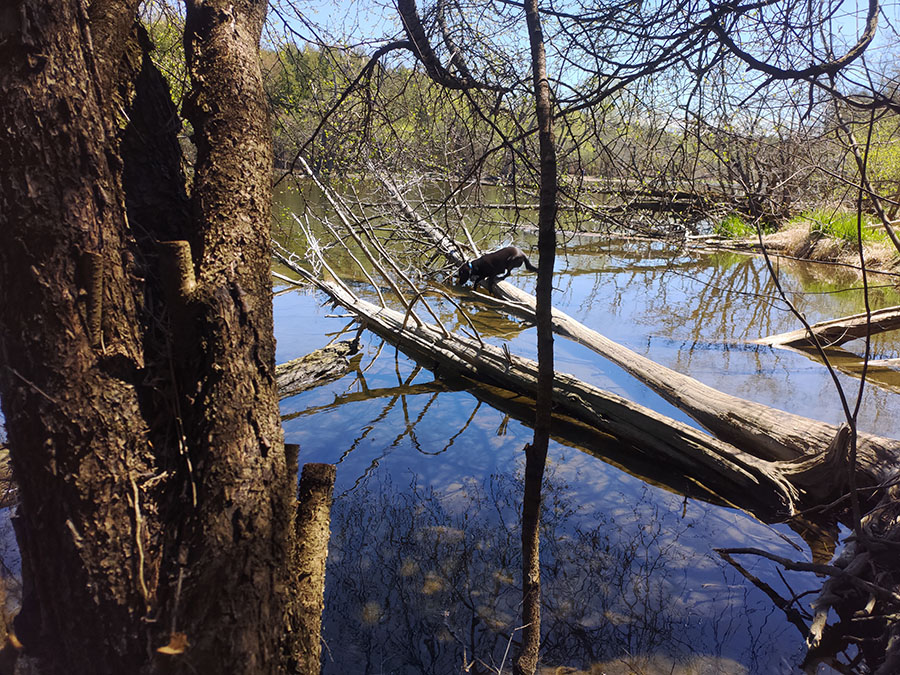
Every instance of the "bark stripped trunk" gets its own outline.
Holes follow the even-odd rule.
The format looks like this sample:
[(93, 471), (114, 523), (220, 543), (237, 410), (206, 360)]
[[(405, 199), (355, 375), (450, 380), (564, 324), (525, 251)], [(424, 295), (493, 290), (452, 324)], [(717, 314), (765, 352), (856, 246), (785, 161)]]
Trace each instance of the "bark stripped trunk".
[[(695, 379), (659, 364), (585, 326), (560, 310), (552, 309), (553, 331), (588, 348), (619, 366), (695, 419), (720, 438), (767, 460), (794, 461), (808, 454), (820, 453), (830, 445), (838, 432), (837, 426), (793, 414), (721, 392)], [(900, 441), (858, 432), (860, 458), (861, 484), (874, 483), (891, 479), (896, 458), (900, 452)], [(536, 297), (502, 280), (493, 286), (492, 292), (503, 302), (499, 309), (524, 319), (535, 321)], [(444, 257), (455, 266), (463, 262), (456, 248), (447, 246), (442, 239), (432, 237), (429, 229), (418, 227), (421, 220), (405, 215), (411, 224), (432, 241)], [(400, 203), (404, 214), (416, 212), (396, 192), (390, 196)], [(490, 297), (482, 295), (483, 302), (493, 302)]]
[[(744, 493), (757, 502), (748, 508), (760, 508), (769, 512), (792, 512), (798, 493), (787, 483), (816, 467), (764, 462), (691, 427), (557, 371), (554, 381), (552, 407), (558, 413), (568, 415), (615, 437), (652, 457), (662, 457), (683, 472), (706, 485), (727, 499)], [(443, 331), (440, 327), (426, 323), (415, 325), (401, 312), (377, 306), (358, 298), (339, 284), (315, 280), (299, 267), (293, 267), (298, 273), (314, 282), (337, 302), (355, 313), (366, 327), (443, 375), (461, 375), (534, 398), (537, 390), (538, 368), (536, 363), (475, 339)], [(748, 504), (742, 496), (738, 501)]]
[[(257, 52), (266, 3), (191, 2), (188, 9), (193, 121), (198, 157), (190, 211), (179, 169), (171, 105), (133, 27), (137, 2), (93, 1), (86, 16), (84, 2), (22, 2), (4, 11), (0, 37), (0, 126), (0, 164), (0, 255), (0, 393), (22, 505), (18, 525), (27, 593), (19, 627), (28, 654), (44, 646), (42, 667), (53, 673), (131, 673), (154, 663), (173, 672), (286, 672), (296, 651), (288, 636), (297, 619), (292, 589), (294, 479), (286, 474), (275, 386), (268, 243), (272, 155)], [(161, 264), (168, 260), (179, 276), (168, 297), (163, 296)], [(186, 255), (160, 255), (158, 239), (182, 240), (162, 250)]]
[(810, 326), (810, 331), (805, 328), (765, 337), (754, 342), (779, 347), (809, 345), (815, 344), (810, 333), (814, 334), (823, 347), (830, 347), (840, 345), (848, 341), (900, 328), (900, 307), (893, 306), (874, 311), (869, 314), (863, 313), (817, 323)]
[(540, 580), (540, 550), (541, 491), (551, 429), (554, 374), (552, 311), (552, 287), (556, 245), (555, 221), (557, 209), (557, 168), (555, 142), (552, 133), (551, 93), (548, 79), (541, 21), (537, 0), (525, 0), (525, 11), (531, 54), (532, 74), (539, 141), (540, 201), (538, 220), (539, 236), (538, 245), (539, 255), (536, 303), (538, 371), (534, 436), (531, 444), (526, 446), (526, 459), (523, 504), (522, 535), (523, 634), (521, 647), (514, 665), (514, 672), (531, 675), (538, 665), (541, 630), (540, 607), (541, 603)]

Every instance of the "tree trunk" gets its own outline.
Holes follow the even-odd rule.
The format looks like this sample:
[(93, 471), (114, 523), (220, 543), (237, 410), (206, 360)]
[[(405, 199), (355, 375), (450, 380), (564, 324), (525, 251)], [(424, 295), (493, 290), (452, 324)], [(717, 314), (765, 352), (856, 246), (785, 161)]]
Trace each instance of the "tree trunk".
[(556, 244), (555, 220), (557, 211), (557, 164), (555, 143), (552, 130), (551, 94), (548, 79), (541, 21), (537, 0), (525, 0), (525, 12), (530, 46), (532, 75), (539, 140), (540, 204), (538, 216), (538, 244), (539, 256), (536, 301), (538, 371), (533, 441), (525, 449), (526, 459), (522, 516), (522, 556), (523, 628), (521, 648), (514, 664), (514, 672), (526, 675), (533, 675), (538, 664), (541, 629), (540, 556), (541, 491), (551, 430), (554, 368), (552, 313), (552, 289)]
[(287, 476), (274, 375), (274, 345), (269, 267), (269, 237), (272, 155), (270, 131), (257, 50), (266, 9), (265, 2), (187, 2), (185, 41), (192, 87), (186, 106), (197, 147), (192, 212), (199, 234), (192, 252), (197, 274), (196, 286), (185, 301), (184, 320), (174, 331), (184, 335), (188, 359), (182, 368), (188, 450), (197, 491), (196, 506), (175, 540), (179, 555), (169, 558), (173, 578), (185, 563), (181, 552), (187, 550), (185, 584), (177, 615), (171, 618), (192, 642), (190, 665), (199, 672), (214, 672), (227, 662), (235, 672), (260, 673), (282, 671), (292, 647), (284, 644), (286, 618), (295, 611), (290, 605), (290, 577), (293, 477)]
[[(810, 453), (814, 454), (828, 447), (838, 430), (836, 426), (790, 413), (721, 392), (695, 379), (659, 364), (585, 326), (560, 310), (552, 309), (553, 331), (585, 346), (619, 366), (695, 419), (720, 438), (765, 459), (791, 461)], [(900, 441), (859, 432), (858, 439), (862, 472), (869, 477), (864, 482), (890, 480), (889, 466), (900, 451)], [(492, 291), (497, 298), (481, 295), (483, 302), (496, 302), (504, 312), (535, 322), (536, 298), (511, 284), (502, 281), (493, 285)], [(438, 248), (448, 261), (456, 265), (463, 263), (456, 248), (445, 245), (444, 239), (432, 238), (429, 229), (420, 229)], [(397, 192), (390, 195), (402, 204), (404, 213), (415, 213)], [(412, 225), (419, 226), (420, 219), (408, 219)]]
[(184, 189), (171, 100), (146, 55), (150, 45), (134, 26), (137, 4), (96, 0), (89, 5), (66, 0), (17, 4), (5, 12), (0, 68), (0, 162), (6, 168), (0, 179), (0, 394), (21, 504), (17, 522), (26, 592), (16, 631), (47, 672), (119, 674), (153, 666), (177, 672), (283, 672), (295, 668), (296, 647), (289, 639), (299, 613), (292, 590), (294, 479), (286, 470), (275, 383), (269, 260), (271, 141), (257, 54), (266, 3), (188, 2), (186, 43), (193, 88), (189, 107), (198, 156), (190, 202)]
[[(754, 499), (752, 506), (742, 497), (736, 501), (769, 512), (791, 513), (799, 496), (788, 482), (809, 483), (801, 477), (813, 474), (819, 478), (819, 486), (805, 492), (801, 505), (819, 504), (830, 482), (822, 479), (828, 468), (820, 468), (817, 463), (796, 466), (792, 463), (765, 462), (693, 428), (558, 371), (554, 377), (552, 409), (593, 426), (651, 457), (661, 457), (728, 500), (739, 493)], [(374, 305), (358, 298), (339, 284), (315, 280), (319, 287), (339, 303), (357, 314), (366, 327), (443, 375), (461, 375), (533, 397), (537, 394), (538, 366), (533, 362), (472, 338), (446, 332), (431, 324), (412, 325), (402, 312)], [(302, 268), (293, 267), (298, 273), (312, 279)]]
[(0, 184), (0, 389), (13, 467), (20, 490), (19, 528), (27, 608), (35, 608), (28, 622), (20, 622), (27, 645), (37, 638), (49, 646), (48, 657), (71, 672), (134, 672), (147, 632), (139, 621), (157, 600), (152, 589), (158, 573), (158, 525), (140, 516), (152, 510), (147, 478), (153, 474), (154, 457), (138, 389), (145, 363), (126, 241), (124, 199), (114, 153), (116, 135), (102, 103), (110, 91), (94, 66), (94, 55), (85, 38), (88, 30), (81, 3), (46, 0), (4, 10), (22, 21), (4, 40), (0, 78), (0, 163), (5, 167)]
[(863, 313), (822, 322), (811, 325), (809, 331), (805, 328), (785, 333), (765, 337), (754, 342), (779, 347), (809, 345), (814, 344), (810, 331), (815, 335), (824, 348), (840, 345), (848, 341), (900, 328), (900, 307), (893, 306), (874, 311), (869, 314)]
[(324, 607), (325, 572), (328, 544), (330, 536), (330, 514), (336, 471), (335, 464), (304, 464), (299, 485), (298, 512), (296, 522), (298, 546), (295, 582), (299, 601), (304, 609), (302, 613), (304, 620), (297, 625), (298, 640), (298, 672), (313, 675), (320, 672), (321, 636), (321, 617)]

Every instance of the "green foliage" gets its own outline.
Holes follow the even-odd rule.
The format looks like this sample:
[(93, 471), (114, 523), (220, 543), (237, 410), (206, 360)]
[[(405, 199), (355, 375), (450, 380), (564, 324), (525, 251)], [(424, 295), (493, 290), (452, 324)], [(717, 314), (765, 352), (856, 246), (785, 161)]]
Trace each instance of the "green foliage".
[(875, 123), (872, 133), (871, 141), (867, 161), (867, 170), (869, 178), (876, 183), (885, 182), (891, 182), (895, 184), (900, 182), (900, 124), (895, 116), (888, 116)]
[[(715, 234), (724, 237), (737, 239), (751, 237), (757, 235), (757, 225), (746, 221), (739, 214), (729, 214), (714, 225), (713, 230)], [(764, 233), (770, 233), (774, 228), (770, 225), (765, 224), (761, 226)]]
[[(808, 211), (793, 219), (790, 223), (809, 223), (810, 233), (817, 233), (837, 239), (853, 243), (858, 241), (858, 228), (860, 224), (856, 212), (836, 209), (819, 209)], [(882, 242), (886, 240), (887, 236), (879, 225), (875, 224), (869, 217), (863, 214), (861, 223), (862, 229), (862, 241), (867, 242)]]
[(153, 44), (151, 59), (166, 79), (174, 102), (180, 107), (188, 88), (188, 78), (183, 44), (184, 18), (176, 13), (172, 12), (163, 13), (159, 11), (144, 19), (144, 25)]

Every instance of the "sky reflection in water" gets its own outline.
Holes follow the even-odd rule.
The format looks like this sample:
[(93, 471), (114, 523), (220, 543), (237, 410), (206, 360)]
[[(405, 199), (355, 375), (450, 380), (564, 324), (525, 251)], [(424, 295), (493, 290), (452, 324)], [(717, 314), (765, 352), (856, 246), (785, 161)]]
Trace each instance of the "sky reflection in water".
[[(364, 388), (357, 374), (282, 402), (287, 440), (301, 445), (300, 462), (338, 462), (324, 620), (326, 673), (449, 673), (474, 661), (473, 673), (499, 668), (518, 622), (519, 518), (525, 445), (532, 431), (464, 391), (405, 394), (403, 386), (431, 382), (433, 375), (372, 336), (364, 333), (362, 362), (365, 388), (387, 390), (382, 397), (329, 407), (339, 395)], [(656, 487), (575, 448), (551, 442), (542, 535), (544, 664), (615, 672), (626, 663), (639, 670), (669, 672), (674, 664), (716, 673), (794, 673), (805, 652), (801, 635), (769, 598), (711, 551), (714, 546), (756, 546), (787, 557), (809, 560), (809, 547), (785, 525), (768, 526), (737, 510), (714, 506)], [(727, 392), (828, 421), (840, 421), (840, 407), (824, 368), (800, 354), (750, 345), (749, 340), (797, 327), (789, 313), (761, 297), (774, 291), (760, 259), (727, 255), (672, 258), (655, 244), (636, 244), (625, 250), (596, 239), (570, 250), (558, 263), (556, 304), (589, 326), (651, 358)], [(275, 297), (279, 363), (324, 345), (348, 320), (329, 318), (315, 293), (300, 291)], [(687, 418), (613, 366), (582, 347), (557, 338), (557, 367), (685, 422)], [(889, 436), (900, 435), (898, 394), (868, 387), (861, 417), (863, 429)], [(859, 296), (816, 291), (792, 297), (813, 321), (858, 311)], [(817, 588), (815, 577), (785, 573), (789, 591), (771, 563), (744, 557), (746, 568), (785, 596)], [(512, 352), (534, 356), (534, 333), (529, 328), (509, 341)], [(898, 356), (897, 343), (880, 337), (874, 346), (880, 357)], [(802, 271), (786, 279), (793, 291), (812, 288)], [(510, 279), (533, 292), (534, 276), (520, 273)], [(302, 412), (317, 405), (321, 412), (305, 416)], [(841, 376), (854, 392), (856, 380)], [(724, 278), (737, 293), (721, 288)], [(513, 648), (504, 662), (510, 668)]]

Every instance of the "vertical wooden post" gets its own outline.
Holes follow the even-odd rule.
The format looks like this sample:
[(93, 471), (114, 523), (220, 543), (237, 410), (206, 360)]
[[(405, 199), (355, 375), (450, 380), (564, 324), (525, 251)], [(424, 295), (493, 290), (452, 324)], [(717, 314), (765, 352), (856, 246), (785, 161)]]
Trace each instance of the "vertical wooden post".
[(296, 647), (298, 658), (298, 673), (320, 673), (321, 639), (321, 619), (324, 603), (325, 570), (330, 529), (330, 514), (336, 467), (330, 464), (308, 463), (303, 466), (298, 492), (298, 502), (295, 527), (297, 538), (297, 564), (296, 577), (298, 581), (297, 596), (299, 600), (298, 609), (300, 613)]
[(176, 302), (183, 305), (196, 287), (194, 268), (189, 241), (179, 240), (161, 242), (160, 269), (163, 284), (170, 303)]

